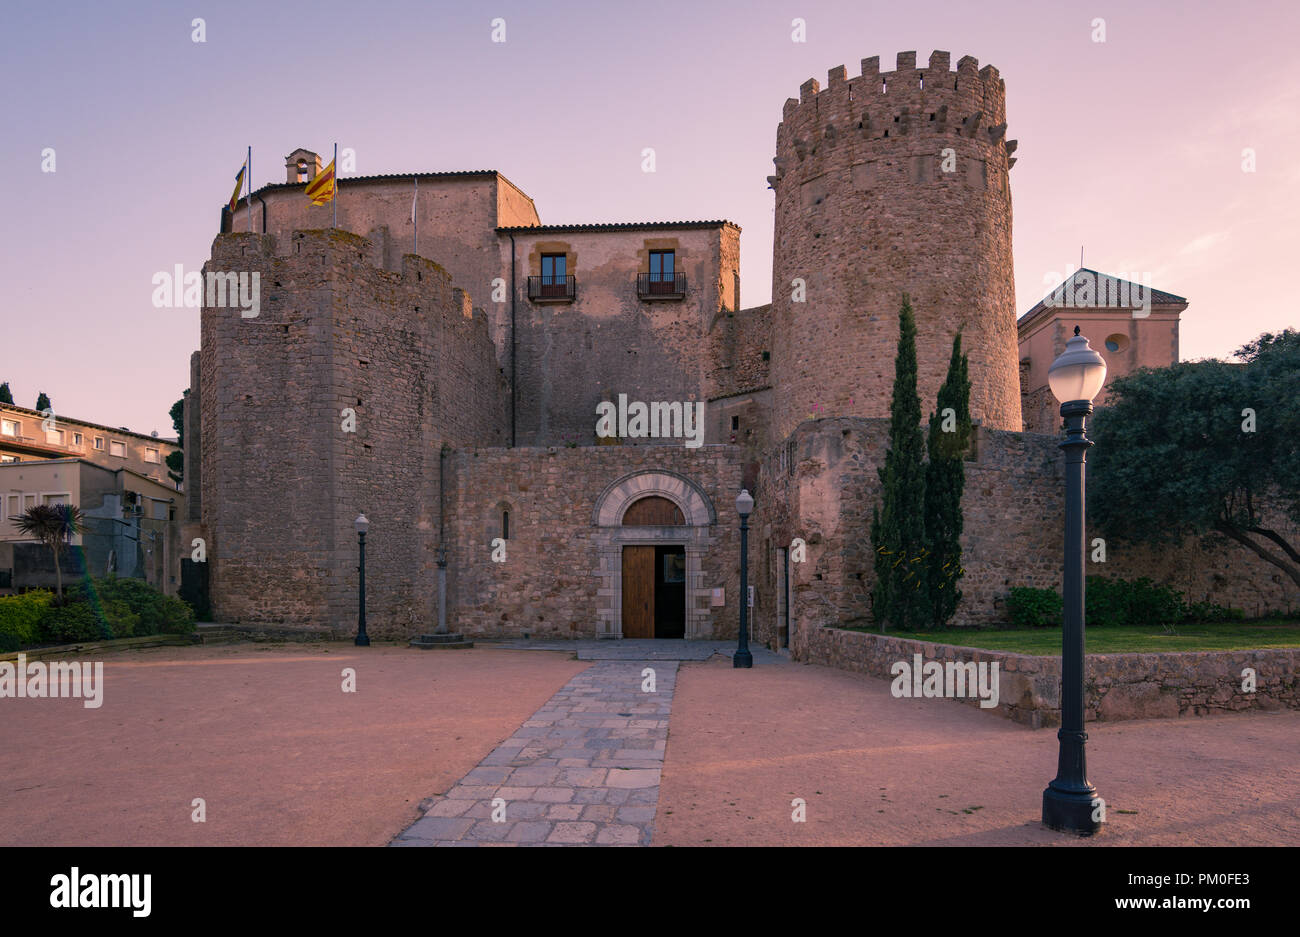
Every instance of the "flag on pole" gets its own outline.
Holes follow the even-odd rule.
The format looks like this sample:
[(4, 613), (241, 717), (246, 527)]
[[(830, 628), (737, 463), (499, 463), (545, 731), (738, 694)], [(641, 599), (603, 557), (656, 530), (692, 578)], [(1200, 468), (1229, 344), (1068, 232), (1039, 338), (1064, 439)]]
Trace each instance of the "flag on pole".
[(232, 214), (235, 211), (241, 190), (243, 187), (245, 175), (247, 171), (247, 161), (239, 171), (236, 178), (236, 185), (229, 203), (229, 208)]
[(306, 187), (305, 191), (313, 206), (321, 206), (333, 200), (336, 194), (335, 175), (335, 162), (331, 161), (329, 165), (316, 176)]

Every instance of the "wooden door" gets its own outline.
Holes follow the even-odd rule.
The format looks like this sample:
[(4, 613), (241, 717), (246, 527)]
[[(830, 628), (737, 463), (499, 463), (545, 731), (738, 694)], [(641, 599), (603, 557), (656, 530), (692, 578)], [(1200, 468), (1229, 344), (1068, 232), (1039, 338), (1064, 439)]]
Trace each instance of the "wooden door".
[(624, 638), (654, 638), (654, 626), (655, 546), (624, 546), (622, 558), (622, 633)]

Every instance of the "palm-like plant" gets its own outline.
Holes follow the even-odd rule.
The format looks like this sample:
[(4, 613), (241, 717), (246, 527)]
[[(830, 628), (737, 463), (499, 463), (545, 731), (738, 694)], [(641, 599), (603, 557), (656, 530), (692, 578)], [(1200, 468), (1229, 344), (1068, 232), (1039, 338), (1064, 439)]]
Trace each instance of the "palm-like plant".
[(63, 594), (61, 576), (60, 555), (64, 548), (70, 545), (72, 537), (84, 531), (83, 514), (77, 506), (66, 504), (34, 505), (16, 519), (16, 525), (21, 533), (36, 539), (50, 548), (53, 554), (57, 588), (58, 602), (63, 602)]

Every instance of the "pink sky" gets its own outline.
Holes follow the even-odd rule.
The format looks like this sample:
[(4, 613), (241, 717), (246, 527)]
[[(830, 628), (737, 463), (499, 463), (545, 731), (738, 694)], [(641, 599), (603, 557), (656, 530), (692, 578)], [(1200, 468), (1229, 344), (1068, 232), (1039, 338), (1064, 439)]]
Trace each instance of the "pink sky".
[[(153, 273), (202, 266), (247, 145), (254, 149), (254, 186), (283, 181), (283, 157), (299, 145), (327, 153), (334, 142), (356, 149), (358, 174), (496, 168), (534, 197), (544, 223), (727, 218), (741, 225), (743, 304), (766, 303), (770, 290), (772, 194), (765, 185), (782, 104), (807, 79), (876, 54), (889, 70), (898, 51), (940, 49), (996, 65), (1007, 84), (1008, 136), (1021, 141), (1012, 175), (1018, 313), (1024, 312), (1083, 255), (1086, 267), (1149, 278), (1154, 286), (1189, 298), (1181, 332), (1183, 357), (1224, 356), (1258, 333), (1300, 324), (1289, 290), (1300, 201), (1300, 66), (1296, 3), (1051, 3), (669, 2), (641, 8), (607, 3), (368, 3), (264, 4), (207, 2), (190, 9), (169, 4), (8, 4), (0, 49), (4, 107), (0, 186), (8, 219), (0, 236), (0, 270), (8, 295), (0, 328), (0, 375), (25, 407), (45, 390), (60, 414), (169, 435), (168, 409), (188, 382), (188, 357), (198, 344), (198, 310), (153, 308)], [(491, 43), (491, 18), (505, 18), (507, 42)], [(642, 173), (640, 152), (655, 147), (658, 172)], [(807, 42), (791, 42), (791, 20), (806, 20)], [(194, 16), (206, 18), (206, 43), (191, 41)], [(56, 173), (40, 171), (45, 147), (56, 149)], [(1241, 171), (1245, 148), (1255, 150), (1256, 172)], [(1093, 42), (1095, 18), (1105, 19), (1106, 42)]]

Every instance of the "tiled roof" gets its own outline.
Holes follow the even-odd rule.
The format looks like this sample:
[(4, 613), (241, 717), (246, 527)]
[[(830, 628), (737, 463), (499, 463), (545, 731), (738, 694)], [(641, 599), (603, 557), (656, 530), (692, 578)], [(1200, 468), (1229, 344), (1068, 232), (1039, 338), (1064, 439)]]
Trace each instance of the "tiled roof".
[(531, 232), (538, 233), (581, 232), (595, 232), (646, 229), (689, 229), (712, 228), (730, 225), (740, 230), (738, 225), (723, 219), (713, 220), (687, 221), (602, 223), (525, 226), (503, 226), (496, 228), (498, 232), (509, 233)]
[[(466, 170), (464, 171), (453, 171), (381, 174), (362, 176), (353, 176), (345, 175), (337, 177), (339, 183), (366, 182), (384, 180), (404, 180), (461, 177), (476, 177), (499, 176), (503, 179), (506, 178), (496, 170)], [(297, 182), (266, 184), (253, 192), (254, 197), (262, 193), (294, 188), (303, 189), (307, 183)], [(244, 202), (244, 196), (240, 196), (240, 202)]]
[[(1147, 294), (1151, 306), (1188, 305), (1185, 298), (1142, 284), (1138, 284), (1086, 268), (1081, 268), (1054, 289), (1017, 321), (1021, 328), (1048, 310), (1091, 308), (1089, 309), (1134, 309), (1144, 305), (1140, 301), (1122, 302), (1110, 302), (1111, 297), (1140, 297)], [(1082, 287), (1084, 275), (1088, 275), (1093, 287), (1092, 302), (1076, 303), (1072, 301)]]
[[(69, 423), (94, 429), (103, 430), (113, 434), (126, 435), (174, 446), (180, 446), (179, 440), (160, 436), (153, 436), (129, 430), (123, 427), (112, 427), (56, 413), (54, 419), (55, 424)], [(30, 417), (40, 419), (44, 416), (43, 412), (11, 404), (0, 404), (0, 410), (12, 411)]]

